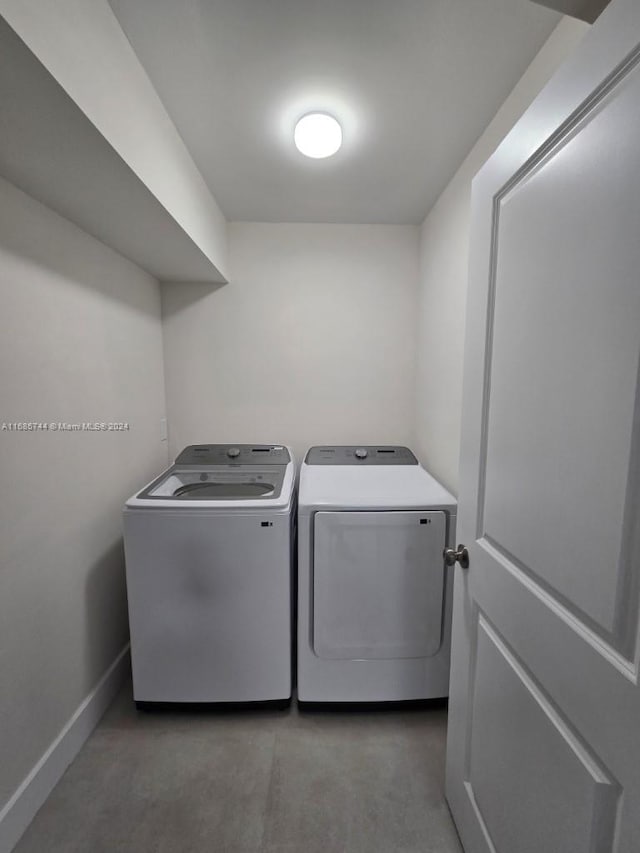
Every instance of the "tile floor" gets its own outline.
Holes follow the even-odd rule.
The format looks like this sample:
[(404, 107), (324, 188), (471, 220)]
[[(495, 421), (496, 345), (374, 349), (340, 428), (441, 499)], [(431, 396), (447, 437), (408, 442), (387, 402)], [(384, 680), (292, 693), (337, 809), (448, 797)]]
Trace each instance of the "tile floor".
[(15, 853), (296, 853), (463, 853), (443, 795), (446, 712), (443, 707), (396, 711), (299, 711), (294, 705), (289, 711), (183, 712), (141, 712), (134, 709), (130, 684), (122, 691), (16, 847)]

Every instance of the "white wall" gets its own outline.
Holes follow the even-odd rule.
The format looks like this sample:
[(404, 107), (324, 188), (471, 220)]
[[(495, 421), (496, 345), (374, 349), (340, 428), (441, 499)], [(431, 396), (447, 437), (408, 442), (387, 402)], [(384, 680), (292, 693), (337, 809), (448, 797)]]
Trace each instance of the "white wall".
[(411, 443), (414, 387), (415, 321), (418, 267), (418, 228), (411, 226), (380, 226), (234, 223), (229, 228), (229, 284), (214, 290), (206, 285), (162, 284), (166, 382), (171, 454), (193, 442), (282, 442), (292, 444), (299, 455), (316, 443)]
[[(0, 422), (130, 422), (129, 432), (18, 432), (0, 428), (0, 787), (0, 811), (128, 641), (120, 509), (125, 498), (167, 463), (166, 444), (159, 441), (159, 419), (164, 415), (164, 397), (159, 287), (154, 279), (8, 183), (0, 179)], [(0, 825), (0, 848), (5, 849), (11, 832)]]
[(421, 460), (453, 493), (457, 494), (462, 395), (462, 370), (466, 301), (471, 192), (472, 178), (562, 63), (573, 51), (589, 27), (574, 19), (564, 18), (550, 37), (467, 157), (422, 224), (420, 244), (420, 278), (418, 320), (415, 425), (415, 444)]

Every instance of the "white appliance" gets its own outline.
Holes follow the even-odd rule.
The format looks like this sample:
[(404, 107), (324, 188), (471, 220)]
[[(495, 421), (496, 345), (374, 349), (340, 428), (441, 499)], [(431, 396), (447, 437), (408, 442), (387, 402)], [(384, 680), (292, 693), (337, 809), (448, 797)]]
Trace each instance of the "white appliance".
[(302, 703), (340, 702), (357, 703), (428, 699), (448, 696), (452, 591), (452, 573), (444, 567), (443, 550), (455, 541), (456, 499), (422, 468), (408, 447), (311, 447), (302, 465), (299, 488), (298, 537), (298, 700)]
[(134, 698), (137, 703), (215, 703), (276, 702), (283, 705), (290, 701), (292, 684), (292, 572), (296, 508), (295, 465), (290, 450), (282, 445), (190, 445), (179, 455), (173, 465), (126, 503), (123, 513)]

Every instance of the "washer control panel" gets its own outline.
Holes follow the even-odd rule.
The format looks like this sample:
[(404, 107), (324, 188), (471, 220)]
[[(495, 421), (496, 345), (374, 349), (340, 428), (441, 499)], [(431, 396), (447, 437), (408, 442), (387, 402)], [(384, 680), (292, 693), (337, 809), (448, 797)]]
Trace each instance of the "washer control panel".
[(257, 464), (274, 465), (287, 465), (290, 461), (290, 455), (286, 447), (279, 445), (257, 445), (239, 444), (233, 445), (213, 444), (189, 445), (178, 455), (175, 461), (175, 465), (195, 465), (199, 466), (216, 465), (253, 465)]
[(401, 446), (362, 446), (316, 446), (309, 449), (304, 460), (307, 465), (352, 465), (369, 466), (392, 465), (419, 465), (418, 461), (409, 448)]

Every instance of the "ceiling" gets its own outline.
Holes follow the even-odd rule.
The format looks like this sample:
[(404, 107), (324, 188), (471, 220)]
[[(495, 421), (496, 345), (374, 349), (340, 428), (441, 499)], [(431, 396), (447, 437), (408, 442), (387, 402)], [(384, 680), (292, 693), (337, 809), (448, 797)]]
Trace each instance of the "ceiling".
[[(110, 0), (113, 10), (221, 208), (228, 220), (259, 221), (374, 223), (420, 223), (444, 187), (559, 20), (559, 14), (527, 0)], [(293, 125), (302, 114), (316, 110), (332, 113), (343, 125), (344, 145), (336, 155), (323, 161), (304, 158), (293, 146)]]

